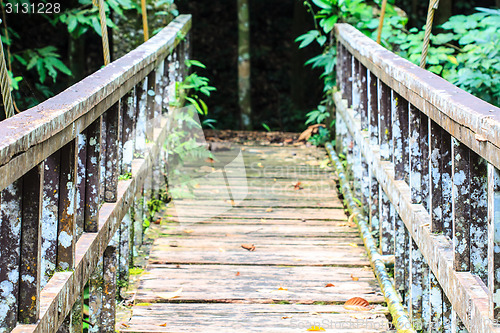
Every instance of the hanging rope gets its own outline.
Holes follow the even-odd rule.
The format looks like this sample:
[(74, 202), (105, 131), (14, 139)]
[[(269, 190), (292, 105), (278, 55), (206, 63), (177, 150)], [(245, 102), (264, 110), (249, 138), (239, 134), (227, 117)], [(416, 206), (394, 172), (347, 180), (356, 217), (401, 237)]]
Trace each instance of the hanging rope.
[(6, 118), (13, 117), (14, 113), (13, 103), (11, 93), (9, 76), (7, 70), (6, 62), (3, 49), (3, 45), (0, 40), (0, 88), (2, 96)]
[(103, 50), (104, 64), (105, 66), (109, 64), (110, 62), (110, 55), (109, 44), (107, 27), (106, 20), (106, 15), (104, 5), (104, 0), (92, 0), (93, 4), (98, 7), (99, 11), (101, 30), (102, 40)]
[(381, 9), (381, 13), (378, 30), (377, 41), (378, 44), (381, 44), (381, 37), (383, 25), (385, 14), (386, 10), (387, 0), (383, 0)]
[(427, 20), (425, 33), (423, 45), (422, 55), (420, 63), (420, 68), (425, 68), (426, 64), (426, 60), (428, 52), (429, 45), (432, 28), (434, 15), (435, 10), (437, 10), (439, 4), (439, 0), (430, 0), (429, 4)]
[(147, 15), (146, 0), (141, 0), (142, 17), (143, 25), (144, 37), (144, 41), (146, 41), (150, 38), (149, 37), (148, 20)]

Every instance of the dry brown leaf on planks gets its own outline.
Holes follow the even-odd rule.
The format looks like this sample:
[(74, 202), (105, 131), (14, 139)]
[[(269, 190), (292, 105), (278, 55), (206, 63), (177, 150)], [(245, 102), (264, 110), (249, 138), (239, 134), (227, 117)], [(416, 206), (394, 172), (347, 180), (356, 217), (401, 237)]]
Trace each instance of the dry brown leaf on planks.
[(348, 300), (344, 303), (344, 308), (348, 310), (361, 311), (366, 311), (370, 310), (374, 307), (370, 305), (368, 301), (360, 297), (355, 297)]
[(331, 283), (329, 283), (324, 286), (326, 287), (335, 287), (335, 285)]
[(160, 217), (158, 218), (154, 221), (154, 224), (161, 224), (162, 218)]
[(241, 247), (249, 251), (255, 251), (256, 247), (255, 248), (254, 244), (241, 244)]
[(190, 234), (194, 232), (194, 230), (190, 229), (186, 229), (188, 230), (183, 230), (184, 233)]
[(352, 276), (350, 276), (353, 281), (358, 281), (359, 279), (359, 277), (357, 277), (352, 274), (350, 275)]
[(288, 289), (286, 288), (280, 287), (276, 290), (281, 291), (288, 291)]
[(127, 328), (131, 326), (125, 323), (121, 323), (121, 327), (122, 326)]
[(267, 207), (266, 212), (271, 212), (274, 210), (272, 208), (268, 208)]
[(165, 323), (159, 325), (159, 326), (164, 327), (168, 326), (167, 325), (166, 321)]
[(238, 272), (240, 271), (236, 272), (235, 276), (240, 276), (240, 272)]
[(294, 190), (301, 190), (304, 188), (301, 186), (301, 182), (299, 181), (295, 183), (292, 183), (292, 185), (294, 188)]
[(182, 294), (183, 289), (182, 287), (173, 292), (159, 292), (155, 293), (155, 295), (161, 298), (166, 299), (171, 299), (180, 297), (181, 293)]

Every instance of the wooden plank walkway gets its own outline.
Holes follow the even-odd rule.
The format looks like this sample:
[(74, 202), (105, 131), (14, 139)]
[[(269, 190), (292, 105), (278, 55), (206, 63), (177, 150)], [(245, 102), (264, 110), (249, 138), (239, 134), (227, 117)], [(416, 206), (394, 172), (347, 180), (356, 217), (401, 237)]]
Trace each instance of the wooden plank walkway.
[[(176, 200), (169, 206), (161, 224), (155, 227), (160, 236), (154, 241), (146, 271), (141, 276), (131, 320), (125, 323), (119, 321), (117, 329), (122, 332), (306, 332), (318, 326), (329, 332), (379, 332), (389, 330), (384, 301), (368, 261), (356, 228), (346, 217), (336, 191), (336, 187), (332, 171), (319, 165), (327, 157), (323, 150), (309, 147), (246, 147), (243, 152), (247, 173), (246, 179), (236, 175), (230, 180), (232, 192), (243, 191), (248, 186), (247, 198), (221, 214), (217, 207), (227, 204), (217, 199), (217, 194), (227, 185), (216, 181), (198, 187), (198, 192), (207, 194), (193, 199)], [(372, 311), (350, 311), (343, 308), (343, 303), (353, 297), (362, 297), (376, 306)], [(177, 218), (175, 205), (182, 206), (183, 218)], [(242, 244), (255, 245), (255, 251), (244, 250)], [(199, 216), (208, 217), (212, 213), (219, 214), (202, 221)]]

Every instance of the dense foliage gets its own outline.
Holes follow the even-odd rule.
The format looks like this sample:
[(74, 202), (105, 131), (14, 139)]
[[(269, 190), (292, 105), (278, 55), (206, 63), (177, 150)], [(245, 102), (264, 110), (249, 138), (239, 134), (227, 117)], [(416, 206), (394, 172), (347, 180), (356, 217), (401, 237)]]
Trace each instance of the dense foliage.
[[(470, 15), (454, 15), (445, 23), (437, 27), (438, 33), (432, 36), (427, 62), (429, 71), (436, 73), (457, 86), (493, 104), (500, 105), (500, 9), (476, 8), (477, 12)], [(375, 40), (379, 21), (378, 0), (374, 7), (363, 0), (313, 0), (303, 2), (313, 15), (316, 28), (307, 32), (296, 39), (301, 49), (315, 42), (323, 48), (323, 53), (305, 62), (314, 68), (318, 67), (323, 70), (324, 90), (327, 95), (335, 84), (335, 76), (336, 50), (335, 45), (329, 37), (335, 23), (346, 22), (351, 24), (368, 36)], [(405, 13), (388, 3), (382, 34), (382, 45), (416, 64), (420, 62), (425, 27), (406, 29), (407, 19)], [(306, 123), (322, 123), (327, 118), (326, 97), (321, 105), (309, 113)]]

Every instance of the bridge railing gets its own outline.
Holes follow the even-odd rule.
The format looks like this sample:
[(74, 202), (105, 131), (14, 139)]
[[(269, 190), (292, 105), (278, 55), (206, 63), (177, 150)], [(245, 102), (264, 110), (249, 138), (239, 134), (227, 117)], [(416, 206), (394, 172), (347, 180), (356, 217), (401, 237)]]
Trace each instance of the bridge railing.
[(335, 27), (338, 44), (337, 81), (341, 92), (335, 93), (336, 115), (336, 149), (340, 156), (344, 155), (352, 181), (352, 188), (361, 200), (366, 214), (369, 218), (372, 231), (379, 239), (379, 251), (383, 254), (395, 256), (394, 283), (411, 317), (414, 328), (429, 331), (457, 332), (461, 330), (480, 333), (500, 331), (500, 255), (500, 109), (471, 95), (433, 74), (414, 65), (380, 46), (348, 24), (340, 24)]
[(163, 193), (164, 160), (162, 147), (167, 135), (165, 113), (175, 95), (175, 82), (181, 80), (186, 69), (184, 63), (189, 53), (189, 40), (187, 36), (191, 26), (191, 16), (181, 15), (146, 43), (47, 101), (33, 108), (0, 123), (0, 332), (81, 332), (85, 321), (89, 327), (89, 332), (115, 332), (115, 298), (118, 284), (128, 280), (128, 267), (142, 241), (143, 218), (147, 213), (147, 202)]

